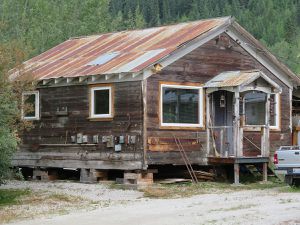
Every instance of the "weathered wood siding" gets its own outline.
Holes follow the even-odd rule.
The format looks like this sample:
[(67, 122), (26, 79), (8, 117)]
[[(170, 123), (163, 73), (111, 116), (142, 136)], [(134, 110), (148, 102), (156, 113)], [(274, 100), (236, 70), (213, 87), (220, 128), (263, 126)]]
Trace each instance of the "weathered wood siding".
[[(260, 69), (273, 80), (282, 87), (281, 102), (281, 120), (280, 118), (281, 127), (281, 131), (271, 131), (270, 137), (271, 147), (271, 152), (275, 150), (278, 146), (290, 144), (291, 136), (289, 125), (290, 117), (289, 92), (289, 88), (272, 74), (257, 61), (225, 34), (217, 41), (212, 40), (173, 63), (165, 68), (159, 73), (148, 78), (148, 87), (147, 89), (148, 97), (147, 101), (149, 105), (147, 115), (147, 132), (148, 138), (172, 137), (173, 134), (185, 137), (190, 137), (193, 135), (198, 135), (200, 144), (197, 145), (185, 145), (185, 149), (189, 152), (192, 162), (202, 164), (206, 163), (206, 131), (197, 130), (169, 129), (160, 129), (159, 124), (159, 81), (170, 82), (195, 82), (203, 84), (218, 74), (225, 71), (241, 70)], [(148, 142), (148, 164), (183, 164), (181, 157), (174, 144), (169, 144), (168, 147), (162, 145), (154, 147)], [(244, 135), (260, 146), (260, 132), (246, 132), (245, 130)], [(248, 156), (261, 154), (255, 150), (255, 148), (244, 141), (244, 155)], [(158, 150), (161, 146), (161, 151)]]
[[(23, 145), (20, 150), (16, 155), (13, 162), (17, 164), (32, 164), (38, 166), (95, 168), (109, 169), (124, 168), (132, 169), (141, 165), (143, 150), (142, 128), (143, 126), (143, 110), (141, 90), (141, 81), (135, 82), (114, 83), (114, 118), (110, 121), (92, 121), (88, 119), (89, 115), (89, 86), (85, 85), (44, 88), (40, 88), (40, 103), (41, 119), (38, 121), (34, 121), (34, 128), (22, 135)], [(122, 144), (122, 151), (119, 153), (115, 153), (113, 148), (107, 148), (106, 143), (102, 143), (102, 136), (108, 136), (110, 135), (117, 136), (136, 135), (136, 144)], [(88, 143), (92, 143), (92, 135), (99, 135), (99, 143), (94, 146), (79, 145), (59, 146), (47, 146), (47, 144), (71, 144), (71, 135), (76, 135), (78, 132), (88, 136), (89, 140)], [(68, 116), (58, 116), (56, 113), (58, 108), (68, 107)]]
[[(161, 129), (159, 122), (159, 82), (204, 83), (223, 71), (260, 69), (273, 80), (282, 87), (280, 114), (280, 131), (271, 131), (270, 140), (272, 153), (279, 145), (287, 145), (291, 143), (289, 89), (285, 85), (225, 34), (218, 41), (212, 40), (168, 66), (159, 73), (147, 78), (147, 107), (146, 118), (143, 117), (143, 107), (142, 86), (141, 82), (134, 82), (114, 83), (115, 97), (114, 106), (116, 111), (112, 121), (89, 121), (89, 87), (85, 85), (75, 86), (40, 88), (41, 110), (41, 120), (34, 122), (35, 127), (23, 135), (24, 145), (16, 155), (13, 162), (16, 165), (55, 167), (66, 167), (112, 169), (138, 169), (142, 167), (143, 161), (143, 126), (145, 122), (147, 137), (145, 137), (148, 164), (184, 164), (172, 135), (182, 138), (182, 144), (193, 164), (207, 164), (206, 145), (206, 129)], [(100, 138), (109, 135), (119, 136), (124, 135), (137, 135), (137, 140), (135, 145), (122, 145), (122, 153), (115, 153), (113, 148), (108, 148), (102, 143), (92, 146), (77, 145), (61, 146), (39, 146), (43, 144), (71, 144), (70, 136), (82, 133), (88, 135), (90, 144), (92, 135), (98, 134)], [(244, 135), (251, 139), (255, 144), (260, 145), (260, 132), (250, 132), (244, 131)], [(244, 140), (244, 155), (248, 156), (261, 154)], [(69, 116), (59, 116), (55, 113), (59, 107), (68, 107)]]

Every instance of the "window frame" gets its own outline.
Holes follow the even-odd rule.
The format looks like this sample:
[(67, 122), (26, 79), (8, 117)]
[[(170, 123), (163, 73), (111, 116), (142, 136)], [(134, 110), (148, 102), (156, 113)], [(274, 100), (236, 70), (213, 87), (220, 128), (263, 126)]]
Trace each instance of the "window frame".
[[(89, 112), (91, 120), (92, 119), (109, 119), (113, 118), (114, 114), (113, 109), (114, 109), (113, 102), (113, 89), (112, 85), (104, 85), (102, 86), (94, 86), (90, 87), (89, 93), (90, 95), (90, 108)], [(97, 91), (98, 90), (109, 90), (109, 113), (107, 114), (95, 114), (94, 99), (95, 95), (95, 91)]]
[[(160, 83), (159, 106), (159, 115), (160, 127), (163, 128), (173, 128), (171, 127), (178, 128), (204, 128), (204, 103), (203, 88), (204, 87), (199, 84), (174, 84)], [(189, 89), (198, 90), (199, 94), (198, 105), (198, 118), (199, 122), (197, 124), (181, 123), (164, 123), (163, 120), (163, 88), (166, 88), (164, 87), (170, 88), (185, 89)]]
[[(275, 95), (275, 119), (275, 125), (271, 126), (271, 124), (269, 127), (271, 131), (280, 131), (281, 129), (281, 97), (280, 93), (273, 93), (269, 95)], [(260, 129), (263, 125), (247, 125), (246, 122), (246, 112), (242, 113), (244, 114), (243, 122), (244, 126), (243, 127), (245, 131), (259, 131)], [(243, 107), (245, 111), (245, 102), (243, 99)], [(264, 91), (263, 93), (265, 93)]]
[(280, 110), (281, 112), (280, 108), (281, 110), (280, 103), (281, 103), (280, 100), (280, 93), (275, 93), (270, 95), (275, 95), (275, 105), (276, 103), (275, 108), (275, 125), (271, 126), (270, 124), (270, 129), (275, 130), (280, 130), (280, 125), (281, 117)]
[[(40, 102), (39, 91), (27, 91), (22, 93), (22, 101), (21, 114), (21, 118), (24, 120), (39, 120), (40, 118)], [(32, 116), (25, 116), (24, 108), (25, 100), (25, 96), (28, 95), (35, 95), (35, 109), (34, 107), (35, 116), (31, 117)]]

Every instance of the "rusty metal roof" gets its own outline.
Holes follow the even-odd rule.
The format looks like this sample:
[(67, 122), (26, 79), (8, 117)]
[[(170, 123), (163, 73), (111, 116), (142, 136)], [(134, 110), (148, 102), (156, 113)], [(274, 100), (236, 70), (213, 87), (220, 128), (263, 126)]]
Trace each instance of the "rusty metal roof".
[(251, 70), (249, 71), (232, 71), (224, 72), (216, 76), (209, 81), (205, 84), (205, 87), (210, 88), (232, 87), (234, 87), (239, 86), (254, 80), (261, 76), (261, 72), (258, 70)]
[(229, 17), (220, 18), (190, 22), (172, 25), (145, 29), (95, 35), (70, 39), (39, 55), (25, 62), (24, 65), (25, 72), (31, 72), (35, 79), (39, 80), (63, 77), (74, 77), (105, 74), (128, 73), (138, 72), (148, 67), (157, 61), (165, 57), (178, 48), (199, 36), (225, 23)]
[(253, 82), (259, 78), (263, 79), (273, 87), (273, 91), (271, 91), (275, 93), (279, 93), (283, 90), (282, 89), (279, 85), (267, 76), (260, 70), (250, 70), (246, 71), (231, 71), (223, 72), (213, 78), (207, 82), (204, 86), (206, 88), (219, 88), (238, 87), (242, 87), (248, 85)]

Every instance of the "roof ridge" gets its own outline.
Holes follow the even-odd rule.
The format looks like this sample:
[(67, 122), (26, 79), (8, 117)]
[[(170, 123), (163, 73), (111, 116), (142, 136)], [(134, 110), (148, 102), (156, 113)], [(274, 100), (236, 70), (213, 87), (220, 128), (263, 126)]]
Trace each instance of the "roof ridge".
[(156, 28), (157, 29), (165, 27), (176, 26), (178, 26), (186, 24), (199, 22), (203, 22), (211, 20), (219, 20), (223, 19), (223, 20), (235, 18), (232, 16), (225, 16), (223, 17), (216, 17), (205, 19), (196, 20), (183, 22), (179, 23), (173, 22), (175, 23), (161, 25), (161, 26), (148, 27), (136, 29), (129, 29), (117, 31), (105, 32), (100, 33), (96, 34), (87, 35), (71, 37), (67, 40), (81, 39), (84, 38), (88, 38), (95, 37), (108, 34), (113, 34), (127, 32), (140, 31), (154, 29)]

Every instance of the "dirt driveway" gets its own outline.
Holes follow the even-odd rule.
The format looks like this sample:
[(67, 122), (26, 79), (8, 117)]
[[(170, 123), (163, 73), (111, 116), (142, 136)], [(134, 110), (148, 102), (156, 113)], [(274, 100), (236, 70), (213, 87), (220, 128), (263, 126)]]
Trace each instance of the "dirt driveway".
[[(102, 185), (89, 185), (69, 183), (55, 183), (51, 184), (43, 183), (30, 182), (25, 185), (33, 190), (40, 189), (45, 189), (61, 193), (76, 195), (76, 193), (82, 197), (88, 199), (94, 199), (94, 208), (89, 207), (78, 209), (73, 209), (70, 214), (64, 215), (45, 215), (41, 218), (33, 220), (27, 220), (11, 223), (17, 225), (114, 225), (120, 224), (125, 225), (148, 225), (157, 224), (162, 225), (223, 224), (300, 224), (300, 192), (291, 192), (283, 191), (277, 188), (258, 190), (248, 190), (216, 189), (207, 194), (200, 194), (189, 197), (158, 199), (143, 197), (143, 193), (136, 191), (129, 191), (110, 189)], [(24, 183), (13, 183), (5, 187), (22, 188)], [(100, 204), (104, 202), (107, 204)]]

